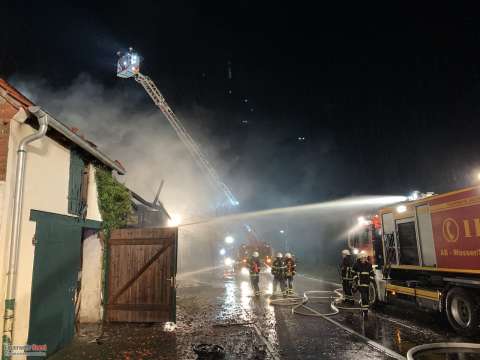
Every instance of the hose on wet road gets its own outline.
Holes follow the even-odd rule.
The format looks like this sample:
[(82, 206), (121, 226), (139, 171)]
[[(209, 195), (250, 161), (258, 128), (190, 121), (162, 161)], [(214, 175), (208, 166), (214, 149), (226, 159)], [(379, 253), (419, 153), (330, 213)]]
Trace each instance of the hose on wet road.
[[(405, 360), (405, 357), (399, 354), (355, 331), (332, 319), (331, 316), (338, 314), (341, 310), (362, 311), (361, 307), (342, 306), (340, 304), (343, 299), (341, 287), (332, 291), (330, 290), (317, 290), (305, 291), (303, 297), (296, 295), (284, 298), (277, 298), (269, 300), (271, 305), (282, 306), (292, 306), (292, 313), (300, 315), (321, 318), (327, 321), (364, 341), (367, 345), (397, 360)], [(309, 303), (326, 303), (330, 302), (331, 311), (322, 313), (314, 309), (306, 304)]]
[[(343, 301), (342, 288), (332, 290), (319, 290), (305, 291), (303, 297), (296, 294), (283, 298), (270, 299), (270, 304), (276, 306), (288, 306), (292, 307), (292, 313), (305, 316), (319, 317), (328, 320), (350, 332), (362, 338), (371, 346), (383, 352), (396, 359), (406, 359), (403, 356), (393, 351), (334, 321), (325, 317), (338, 314), (340, 310), (361, 311), (362, 307), (343, 306), (339, 304)], [(415, 356), (430, 351), (443, 351), (447, 353), (480, 353), (480, 344), (470, 343), (435, 343), (431, 344), (425, 344), (414, 347), (409, 350), (407, 354), (407, 360), (415, 360)], [(330, 305), (331, 311), (322, 313), (308, 306), (307, 303), (325, 303), (330, 301)]]
[(480, 344), (472, 343), (451, 343), (448, 342), (444, 343), (436, 343), (420, 345), (412, 348), (407, 352), (407, 360), (415, 360), (415, 356), (427, 352), (436, 352), (438, 355), (438, 351), (449, 353), (455, 352), (456, 354), (475, 353), (480, 353)]
[[(276, 306), (288, 306), (292, 307), (292, 313), (307, 316), (321, 317), (322, 316), (330, 316), (338, 314), (340, 310), (355, 311), (362, 311), (361, 307), (339, 305), (343, 299), (342, 290), (343, 289), (339, 288), (334, 290), (311, 290), (305, 291), (302, 297), (297, 294), (290, 295), (284, 298), (280, 297), (278, 298), (270, 299), (270, 304)], [(318, 311), (312, 312), (310, 307), (306, 306), (307, 303), (326, 303), (330, 302), (331, 311), (324, 313), (316, 312)]]

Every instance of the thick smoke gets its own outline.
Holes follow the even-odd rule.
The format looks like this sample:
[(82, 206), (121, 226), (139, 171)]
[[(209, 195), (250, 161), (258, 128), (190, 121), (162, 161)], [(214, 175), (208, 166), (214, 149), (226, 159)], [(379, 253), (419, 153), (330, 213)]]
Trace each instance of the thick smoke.
[[(148, 200), (152, 200), (162, 179), (166, 181), (160, 197), (170, 214), (180, 214), (184, 223), (218, 215), (217, 205), (224, 200), (222, 193), (213, 188), (161, 113), (148, 98), (141, 87), (131, 80), (115, 89), (106, 88), (86, 75), (80, 75), (69, 87), (53, 88), (44, 81), (16, 78), (10, 80), (18, 89), (66, 125), (78, 128), (80, 133), (93, 142), (113, 158), (120, 160), (129, 173), (118, 179)], [(247, 207), (280, 207), (300, 204), (317, 187), (327, 198), (332, 194), (325, 190), (333, 187), (335, 175), (325, 180), (319, 179), (317, 172), (333, 174), (340, 162), (329, 160), (313, 161), (320, 153), (325, 158), (330, 148), (329, 141), (319, 142), (323, 151), (302, 154), (286, 164), (284, 160), (292, 157), (292, 144), (279, 142), (282, 130), (265, 125), (263, 130), (258, 126), (259, 134), (248, 136), (244, 139), (244, 146), (238, 157), (229, 157), (229, 141), (220, 142), (213, 140), (219, 138), (210, 134), (206, 125), (216, 112), (197, 106), (178, 109), (172, 106), (223, 178), (236, 165), (237, 176), (231, 181), (226, 180), (240, 199), (249, 199)], [(237, 245), (246, 242), (246, 225), (252, 226), (259, 238), (271, 244), (275, 251), (294, 251), (302, 270), (315, 272), (319, 268), (331, 274), (341, 249), (346, 245), (344, 234), (354, 216), (368, 208), (345, 209), (341, 211), (312, 211), (280, 214), (245, 220), (219, 222), (180, 228), (178, 270), (185, 273), (218, 265), (222, 259), (218, 256), (219, 248), (228, 247), (228, 256), (235, 258)], [(237, 243), (227, 247), (223, 240), (226, 234), (234, 235)]]
[[(160, 198), (171, 214), (178, 214), (185, 220), (206, 212), (210, 212), (221, 199), (204, 174), (196, 164), (167, 121), (146, 95), (141, 87), (131, 82), (133, 86), (123, 91), (108, 89), (93, 80), (89, 76), (81, 75), (71, 85), (64, 88), (53, 88), (43, 81), (14, 79), (13, 83), (36, 103), (42, 106), (55, 117), (69, 126), (78, 128), (80, 133), (93, 142), (114, 159), (118, 159), (127, 170), (127, 175), (118, 178), (131, 189), (151, 201), (162, 179), (166, 181)], [(188, 125), (194, 126), (194, 122), (200, 123), (210, 114), (207, 110), (197, 107), (180, 113), (189, 121)], [(221, 163), (209, 144), (200, 144), (218, 169)], [(206, 138), (208, 134), (202, 133), (199, 138)]]
[[(140, 86), (132, 81), (132, 86), (118, 90), (108, 89), (85, 75), (81, 75), (71, 85), (64, 88), (52, 88), (47, 82), (38, 80), (15, 78), (11, 80), (14, 85), (35, 103), (41, 106), (56, 118), (72, 128), (78, 128), (79, 133), (92, 142), (114, 159), (118, 159), (127, 170), (127, 175), (117, 177), (132, 190), (138, 193), (146, 199), (152, 202), (161, 180), (165, 181), (160, 197), (170, 215), (180, 216), (182, 222), (188, 222), (199, 217), (214, 216), (216, 204), (224, 200), (221, 193), (215, 189), (197, 165), (165, 118), (149, 99)], [(180, 273), (195, 270), (209, 266), (214, 263), (214, 258), (212, 242), (217, 238), (217, 227), (198, 226), (193, 229), (179, 229), (178, 269)], [(186, 126), (194, 131), (193, 137), (202, 140), (200, 145), (220, 174), (224, 165), (213, 150), (217, 147), (206, 141), (209, 134), (201, 125), (212, 113), (206, 109), (194, 106), (179, 113), (180, 117), (187, 120)]]

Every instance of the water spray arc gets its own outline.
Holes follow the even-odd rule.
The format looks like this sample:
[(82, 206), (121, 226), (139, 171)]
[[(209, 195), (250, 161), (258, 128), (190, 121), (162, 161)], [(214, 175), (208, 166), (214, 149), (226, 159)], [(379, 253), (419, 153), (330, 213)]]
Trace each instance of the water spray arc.
[(366, 208), (368, 207), (375, 208), (386, 205), (397, 203), (406, 200), (406, 196), (362, 196), (328, 201), (320, 203), (295, 206), (271, 209), (249, 212), (233, 214), (209, 218), (203, 219), (196, 221), (179, 225), (179, 227), (184, 227), (203, 224), (250, 219), (261, 217), (266, 217), (274, 215), (291, 214), (326, 210), (333, 211), (338, 211), (359, 208)]

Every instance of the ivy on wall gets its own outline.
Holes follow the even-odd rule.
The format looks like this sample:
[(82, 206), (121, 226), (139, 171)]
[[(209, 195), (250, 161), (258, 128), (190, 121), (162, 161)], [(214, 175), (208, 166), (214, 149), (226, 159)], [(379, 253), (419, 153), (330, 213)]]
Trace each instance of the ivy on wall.
[(112, 231), (126, 225), (128, 218), (132, 211), (132, 204), (131, 195), (127, 188), (116, 180), (112, 175), (111, 172), (101, 168), (96, 168), (96, 179), (99, 207), (102, 218), (102, 228), (106, 239), (109, 239)]
[[(106, 320), (106, 306), (108, 295), (107, 277), (108, 271), (108, 259), (109, 255), (108, 244), (112, 231), (126, 225), (128, 217), (132, 212), (132, 204), (131, 195), (127, 188), (113, 177), (110, 171), (100, 167), (96, 167), (95, 175), (97, 188), (99, 209), (102, 217), (102, 225), (104, 245), (102, 264), (103, 312), (103, 320), (102, 325)], [(103, 333), (103, 324), (102, 326), (102, 335)]]

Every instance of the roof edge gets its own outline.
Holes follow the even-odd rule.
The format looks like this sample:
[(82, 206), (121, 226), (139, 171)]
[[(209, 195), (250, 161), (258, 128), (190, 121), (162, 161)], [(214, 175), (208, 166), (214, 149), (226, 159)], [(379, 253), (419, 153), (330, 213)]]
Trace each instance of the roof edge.
[(126, 174), (126, 169), (117, 161), (110, 158), (105, 154), (93, 146), (87, 141), (73, 132), (65, 125), (61, 122), (57, 120), (51, 115), (47, 112), (42, 109), (38, 106), (29, 106), (28, 111), (38, 118), (39, 117), (47, 115), (49, 117), (48, 122), (48, 126), (52, 128), (64, 136), (75, 144), (112, 169), (114, 169), (118, 174), (122, 175)]

